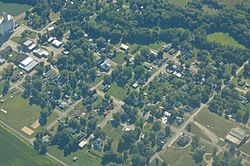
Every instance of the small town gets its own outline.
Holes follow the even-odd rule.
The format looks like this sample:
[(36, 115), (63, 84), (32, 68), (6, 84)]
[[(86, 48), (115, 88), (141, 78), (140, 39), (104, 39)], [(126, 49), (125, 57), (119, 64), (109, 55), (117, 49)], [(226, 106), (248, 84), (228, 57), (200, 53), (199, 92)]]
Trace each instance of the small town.
[(250, 63), (250, 0), (233, 0), (229, 2), (222, 0), (98, 0), (46, 0), (42, 1), (32, 0), (16, 1), (0, 0), (0, 157), (0, 165), (7, 166), (16, 165), (25, 166), (29, 165), (93, 166), (103, 165), (150, 166), (250, 166)]

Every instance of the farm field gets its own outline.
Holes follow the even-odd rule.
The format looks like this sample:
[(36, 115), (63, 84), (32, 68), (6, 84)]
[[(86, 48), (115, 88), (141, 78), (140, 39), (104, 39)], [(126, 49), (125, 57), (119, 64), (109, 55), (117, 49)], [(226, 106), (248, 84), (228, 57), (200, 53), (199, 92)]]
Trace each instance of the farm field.
[(10, 96), (6, 96), (9, 97), (2, 103), (0, 103), (0, 108), (8, 112), (6, 113), (5, 113), (1, 111), (0, 114), (0, 119), (9, 125), (18, 130), (25, 126), (30, 127), (30, 125), (34, 123), (39, 117), (40, 113), (39, 114), (40, 108), (37, 106), (31, 106), (28, 102), (27, 100), (23, 99), (20, 93), (16, 95), (11, 99), (10, 100)]
[(227, 46), (237, 47), (238, 48), (245, 49), (245, 46), (244, 46), (240, 44), (232, 37), (227, 34), (220, 32), (216, 32), (218, 33), (214, 33), (207, 36), (208, 40), (212, 42), (214, 42)]
[(0, 146), (0, 165), (6, 165), (10, 166), (25, 165), (44, 166), (54, 166), (58, 165), (58, 164), (46, 157), (43, 157), (38, 155), (34, 152), (33, 148), (27, 145), (22, 141), (2, 127), (0, 125), (0, 139), (1, 137)]
[(11, 15), (16, 16), (22, 13), (23, 12), (27, 11), (30, 7), (31, 9), (31, 6), (24, 4), (8, 3), (4, 2), (0, 2), (0, 13), (2, 13), (4, 11)]

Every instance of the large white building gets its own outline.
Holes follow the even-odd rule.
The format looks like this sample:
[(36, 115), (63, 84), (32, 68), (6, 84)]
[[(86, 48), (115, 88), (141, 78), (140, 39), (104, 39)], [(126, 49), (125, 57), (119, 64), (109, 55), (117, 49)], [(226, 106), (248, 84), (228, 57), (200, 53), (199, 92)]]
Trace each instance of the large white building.
[(14, 20), (12, 16), (4, 12), (3, 11), (3, 16), (1, 17), (0, 15), (0, 37), (2, 34), (2, 36), (10, 34), (14, 31)]

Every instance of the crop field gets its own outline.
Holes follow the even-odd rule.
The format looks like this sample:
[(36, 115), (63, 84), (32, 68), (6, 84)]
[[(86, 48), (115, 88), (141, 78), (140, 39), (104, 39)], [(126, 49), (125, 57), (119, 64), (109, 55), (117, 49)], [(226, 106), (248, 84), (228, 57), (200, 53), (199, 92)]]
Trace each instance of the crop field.
[(12, 134), (2, 127), (0, 125), (0, 148), (0, 165), (5, 166), (5, 165), (12, 166), (23, 165), (42, 166), (53, 166), (58, 165), (53, 161), (45, 157), (35, 154), (34, 150), (29, 146), (25, 143), (17, 138), (16, 136)]
[(0, 2), (0, 13), (2, 13), (4, 11), (14, 16), (16, 16), (22, 13), (23, 12), (27, 11), (30, 7), (31, 9), (31, 6), (25, 4), (21, 4), (11, 3)]
[(227, 46), (237, 47), (238, 48), (245, 49), (245, 47), (237, 42), (236, 40), (227, 34), (220, 32), (216, 33), (214, 33), (207, 36), (208, 40), (212, 42), (214, 42)]

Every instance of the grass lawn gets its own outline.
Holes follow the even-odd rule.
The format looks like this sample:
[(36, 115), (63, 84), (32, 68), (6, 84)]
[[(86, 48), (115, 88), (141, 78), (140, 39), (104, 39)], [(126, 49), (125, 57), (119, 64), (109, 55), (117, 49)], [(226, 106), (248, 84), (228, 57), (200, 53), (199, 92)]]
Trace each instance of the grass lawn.
[(107, 93), (112, 96), (118, 99), (123, 100), (124, 100), (127, 93), (127, 89), (119, 86), (117, 84), (113, 83), (114, 84), (111, 84), (110, 88)]
[(39, 117), (40, 113), (39, 114), (40, 109), (39, 107), (34, 105), (32, 106), (29, 104), (27, 100), (23, 99), (20, 93), (16, 95), (11, 99), (9, 99), (9, 98), (2, 103), (0, 103), (0, 109), (3, 109), (7, 111), (7, 113), (6, 114), (1, 111), (0, 114), (0, 119), (5, 122), (9, 125), (19, 130), (24, 126), (30, 127), (30, 125), (34, 123)]
[(36, 154), (32, 147), (28, 145), (6, 130), (2, 127), (0, 125), (0, 139), (1, 137), (0, 146), (0, 165), (5, 166), (3, 165), (14, 166), (18, 166), (16, 165), (23, 166), (27, 165), (40, 166), (51, 166), (60, 165), (46, 157), (40, 156)]
[(102, 81), (105, 75), (106, 74), (102, 74), (101, 72), (101, 75), (95, 79), (95, 81), (90, 85), (91, 87), (96, 85), (101, 81)]
[(218, 137), (223, 138), (226, 136), (226, 135), (232, 128), (238, 126), (234, 122), (227, 120), (220, 116), (210, 112), (207, 110), (202, 110), (197, 116), (195, 120), (205, 126), (208, 126), (209, 124), (210, 128), (208, 128), (218, 136)]
[(26, 41), (28, 39), (24, 38), (23, 38), (19, 36), (15, 36), (10, 39), (18, 44), (20, 44)]
[(117, 150), (118, 144), (121, 137), (122, 132), (122, 128), (123, 127), (119, 126), (116, 128), (112, 127), (111, 123), (109, 122), (103, 129), (103, 130), (108, 138), (114, 141), (112, 143), (112, 148), (115, 152)]
[(53, 21), (59, 18), (59, 14), (52, 12), (51, 12), (49, 16), (50, 21)]
[(126, 54), (122, 52), (120, 53), (113, 58), (112, 57), (112, 61), (116, 62), (117, 64), (121, 65), (125, 62), (124, 59), (124, 58), (126, 55)]
[(29, 5), (24, 4), (8, 3), (4, 2), (0, 2), (0, 11), (1, 15), (3, 11), (4, 11), (14, 16), (21, 14), (21, 13), (26, 11), (30, 8), (32, 7)]
[(204, 132), (197, 126), (193, 123), (192, 124), (192, 128), (191, 132), (197, 136), (207, 140), (210, 140)]
[[(94, 166), (101, 165), (101, 160), (99, 157), (92, 155), (89, 151), (88, 153), (88, 149), (84, 148), (83, 150), (79, 150), (73, 153), (72, 153), (66, 157), (64, 156), (62, 151), (61, 151), (55, 147), (50, 147), (48, 152), (57, 158), (61, 160), (67, 164), (71, 166)], [(78, 160), (75, 162), (73, 162), (73, 158), (75, 157), (78, 157)]]
[(0, 84), (0, 96), (2, 93), (4, 85), (4, 81), (1, 81)]
[(171, 147), (168, 147), (164, 153), (160, 155), (161, 158), (166, 161), (169, 165), (178, 166), (192, 166), (196, 165), (194, 161), (192, 159), (190, 154), (191, 146), (186, 147), (188, 148), (182, 149), (175, 149)]
[(219, 43), (226, 46), (230, 46), (239, 48), (244, 49), (245, 49), (245, 46), (244, 46), (240, 44), (233, 38), (227, 34), (226, 33), (218, 32), (219, 33), (214, 33), (207, 36), (207, 38), (209, 41)]
[(24, 37), (22, 38), (26, 38), (35, 39), (38, 35), (38, 33), (30, 31), (31, 30), (25, 30), (21, 35)]
[(240, 150), (250, 155), (250, 142), (249, 142), (245, 144), (240, 147)]
[(169, 3), (173, 3), (175, 5), (179, 7), (183, 7), (184, 6), (189, 2), (192, 0), (168, 0)]
[[(219, 2), (224, 4), (234, 6), (232, 5), (238, 4), (240, 4), (243, 3), (241, 2), (245, 0), (217, 0)], [(250, 0), (246, 0), (244, 3), (244, 5), (249, 6), (250, 6)]]

